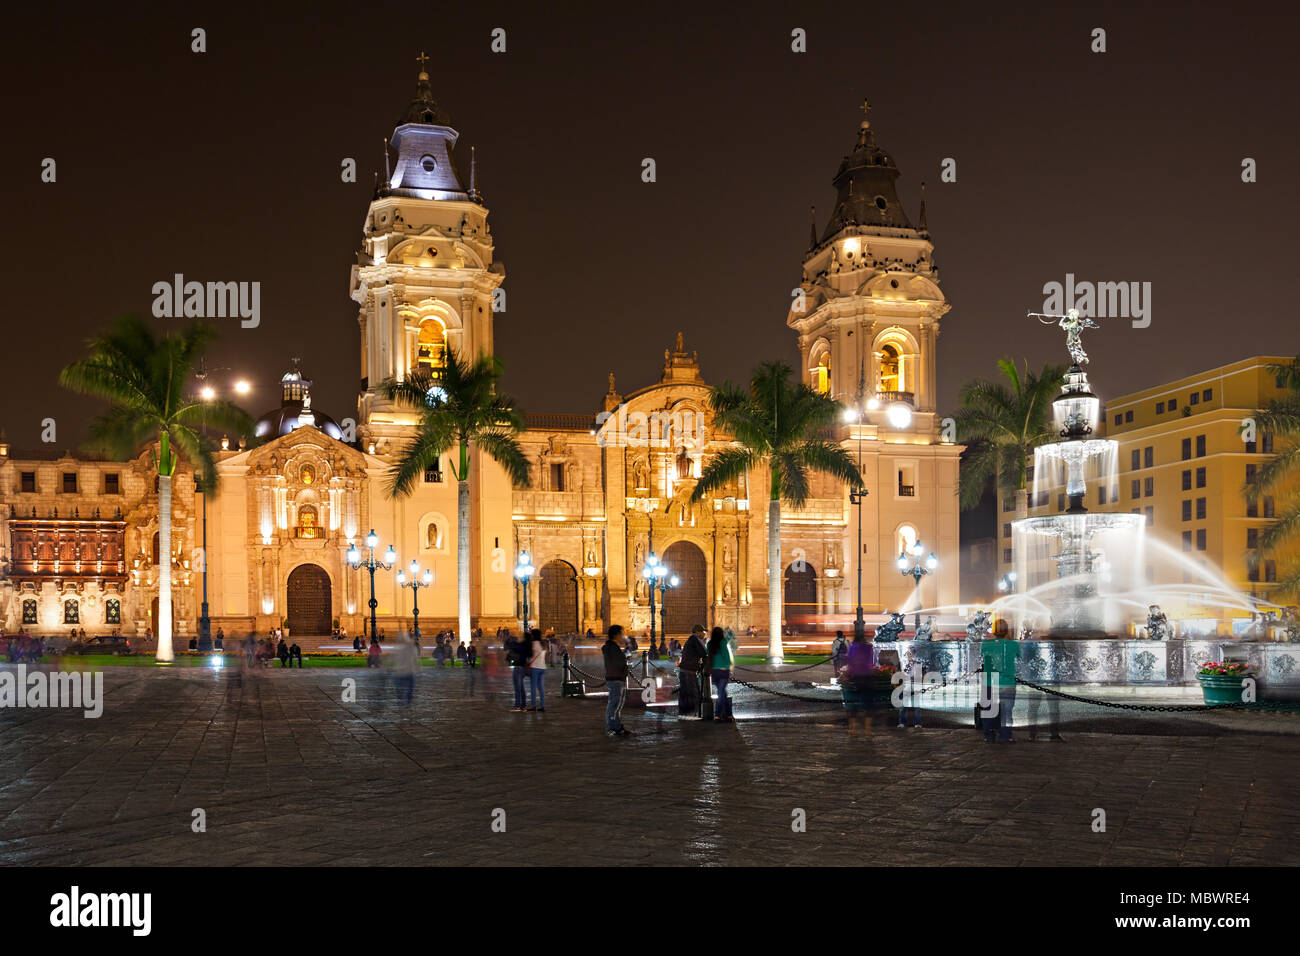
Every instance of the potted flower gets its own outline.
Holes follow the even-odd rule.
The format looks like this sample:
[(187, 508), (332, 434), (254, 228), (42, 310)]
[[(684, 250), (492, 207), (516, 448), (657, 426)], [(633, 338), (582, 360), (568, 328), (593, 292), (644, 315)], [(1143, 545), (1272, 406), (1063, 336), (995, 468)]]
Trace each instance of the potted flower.
[(1242, 662), (1212, 662), (1205, 663), (1198, 671), (1197, 678), (1202, 687), (1205, 703), (1209, 705), (1241, 703), (1243, 699), (1243, 680), (1250, 676), (1248, 663)]

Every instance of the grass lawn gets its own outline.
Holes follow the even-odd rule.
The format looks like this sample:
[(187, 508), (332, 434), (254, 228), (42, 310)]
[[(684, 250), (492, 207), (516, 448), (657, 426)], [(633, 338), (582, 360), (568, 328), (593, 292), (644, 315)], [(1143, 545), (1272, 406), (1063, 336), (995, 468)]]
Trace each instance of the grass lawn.
[[(825, 661), (828, 655), (824, 654), (789, 654), (784, 657), (785, 666), (800, 666)], [(766, 655), (736, 655), (736, 663), (745, 666), (754, 666), (767, 664)]]

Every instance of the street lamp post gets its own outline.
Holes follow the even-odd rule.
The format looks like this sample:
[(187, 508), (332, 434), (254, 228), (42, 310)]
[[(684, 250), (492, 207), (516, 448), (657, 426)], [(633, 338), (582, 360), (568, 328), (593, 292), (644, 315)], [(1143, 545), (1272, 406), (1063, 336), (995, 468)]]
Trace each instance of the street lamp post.
[(389, 570), (397, 563), (397, 554), (391, 544), (385, 553), (383, 561), (377, 560), (374, 554), (380, 540), (372, 528), (365, 540), (369, 555), (364, 562), (354, 543), (347, 552), (348, 563), (355, 568), (365, 568), (369, 571), (370, 583), (370, 598), (368, 604), (370, 611), (370, 638), (377, 638), (376, 608), (378, 603), (375, 594), (375, 573), (377, 569)]
[[(854, 625), (854, 641), (864, 640), (866, 627), (862, 602), (862, 572), (863, 554), (862, 531), (862, 512), (863, 500), (868, 493), (865, 487), (861, 485), (849, 491), (850, 503), (857, 507), (857, 545), (855, 561), (856, 573), (856, 615)], [(863, 463), (863, 451), (862, 422), (869, 408), (865, 394), (865, 361), (860, 366), (860, 374), (855, 406), (846, 411), (845, 419), (852, 424), (857, 424), (858, 468), (860, 476)], [(873, 398), (871, 405), (877, 404)]]
[[(201, 493), (202, 525), (201, 563), (202, 593), (201, 611), (198, 623), (197, 648), (200, 652), (210, 651), (212, 647), (208, 594), (208, 562), (206, 505), (208, 489), (203, 488), (196, 475), (196, 486)], [(202, 362), (195, 376), (199, 383), (199, 394), (204, 410), (201, 414), (201, 431), (206, 433), (206, 405), (217, 397), (216, 389), (208, 384), (209, 371)], [(245, 395), (251, 390), (247, 381), (240, 379), (234, 384), (233, 389), (238, 395)], [(231, 371), (228, 367), (211, 371)]]
[(520, 582), (522, 590), (522, 609), (523, 613), (522, 628), (522, 634), (526, 636), (528, 632), (529, 614), (529, 582), (535, 570), (527, 551), (520, 553), (514, 573), (516, 577)]
[[(659, 598), (661, 602), (666, 591), (676, 587), (679, 583), (678, 577), (671, 574), (669, 568), (661, 562), (655, 554), (651, 552), (643, 569), (643, 573), (649, 585), (650, 623), (651, 643), (654, 647), (656, 632), (655, 615), (656, 589), (659, 593)], [(666, 628), (663, 636), (666, 644)]]
[(412, 560), (410, 567), (410, 580), (408, 581), (404, 572), (399, 571), (397, 575), (398, 586), (411, 588), (413, 595), (413, 625), (414, 639), (417, 645), (419, 644), (420, 634), (418, 623), (419, 612), (418, 605), (418, 589), (432, 585), (433, 579), (433, 571), (426, 569), (421, 576), (417, 560)]
[(911, 576), (914, 580), (917, 591), (918, 606), (915, 616), (914, 630), (919, 633), (920, 621), (920, 597), (919, 590), (921, 579), (936, 569), (938, 565), (938, 560), (933, 552), (922, 562), (921, 556), (925, 551), (919, 540), (910, 547), (911, 559), (906, 552), (901, 552), (897, 560), (898, 567), (904, 576)]

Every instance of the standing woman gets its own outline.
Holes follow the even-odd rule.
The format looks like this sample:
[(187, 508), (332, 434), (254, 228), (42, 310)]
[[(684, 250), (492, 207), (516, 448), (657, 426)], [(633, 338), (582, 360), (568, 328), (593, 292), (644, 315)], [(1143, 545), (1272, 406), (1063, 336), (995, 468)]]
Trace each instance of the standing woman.
[(530, 697), (532, 706), (527, 709), (531, 711), (544, 712), (544, 685), (547, 669), (547, 645), (538, 629), (533, 629), (529, 634), (527, 645), (528, 665), (528, 675), (530, 683)]
[(707, 647), (707, 656), (710, 662), (710, 676), (716, 692), (715, 721), (724, 722), (734, 722), (731, 704), (727, 691), (731, 669), (734, 663), (734, 644), (728, 640), (722, 628), (715, 626), (711, 632)]

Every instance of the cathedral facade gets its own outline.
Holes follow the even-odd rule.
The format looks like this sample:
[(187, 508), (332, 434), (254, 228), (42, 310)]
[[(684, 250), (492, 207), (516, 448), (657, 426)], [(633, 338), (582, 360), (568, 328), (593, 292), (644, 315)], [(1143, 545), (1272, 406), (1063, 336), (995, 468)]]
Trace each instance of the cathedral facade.
[[(358, 309), (360, 386), (356, 418), (333, 420), (311, 406), (311, 380), (297, 364), (281, 379), (281, 406), (261, 416), (251, 442), (226, 440), (218, 456), (219, 490), (205, 502), (185, 469), (177, 473), (173, 556), (156, 553), (157, 499), (147, 450), (130, 463), (27, 459), (0, 444), (0, 623), (10, 630), (148, 633), (157, 613), (156, 567), (162, 559), (174, 563), (176, 635), (182, 640), (196, 632), (205, 566), (212, 628), (234, 635), (286, 625), (292, 635), (326, 635), (339, 624), (361, 634), (370, 596), (370, 572), (348, 566), (346, 553), (375, 531), (378, 560), (391, 544), (399, 566), (374, 575), (378, 624), (390, 633), (411, 625), (414, 593), (398, 584), (395, 571), (414, 563), (433, 572), (434, 585), (418, 591), (421, 630), (455, 628), (457, 489), (448, 462), (427, 471), (412, 495), (395, 499), (388, 494), (388, 471), (415, 430), (414, 414), (384, 398), (379, 383), (440, 366), (452, 351), (470, 358), (494, 352), (493, 323), (505, 280), (471, 162), (467, 180), (453, 158), (458, 135), (434, 99), (424, 72), (391, 141), (395, 160), (370, 204), (349, 289)], [(524, 596), (514, 570), (522, 552), (538, 571), (528, 583), (529, 621), (565, 634), (621, 623), (637, 632), (649, 627), (653, 607), (662, 634), (683, 635), (696, 623), (767, 630), (767, 477), (762, 468), (697, 503), (689, 500), (705, 464), (732, 440), (713, 427), (702, 363), (680, 332), (664, 354), (660, 379), (622, 395), (611, 372), (603, 407), (577, 415), (534, 415), (520, 440), (532, 464), (532, 487), (519, 490), (487, 455), (473, 451), (470, 496), (472, 621), (486, 630), (520, 624)], [(835, 178), (836, 207), (820, 236), (814, 230), (786, 321), (796, 336), (805, 381), (853, 410), (833, 435), (859, 460), (868, 493), (855, 505), (843, 483), (816, 475), (804, 506), (782, 508), (782, 577), (786, 623), (801, 630), (850, 625), (860, 564), (865, 613), (958, 604), (958, 467), (960, 447), (945, 439), (935, 405), (935, 359), (940, 319), (950, 306), (939, 287), (923, 205), (914, 226), (896, 195), (897, 169), (865, 118)], [(919, 594), (894, 561), (917, 541), (940, 560)], [(653, 604), (644, 569), (652, 558), (666, 564), (678, 583)]]

